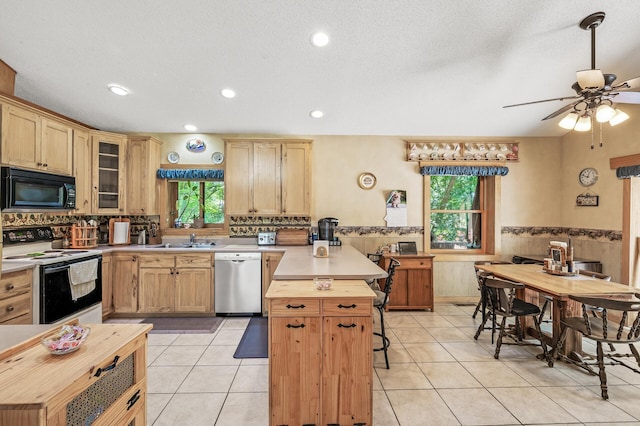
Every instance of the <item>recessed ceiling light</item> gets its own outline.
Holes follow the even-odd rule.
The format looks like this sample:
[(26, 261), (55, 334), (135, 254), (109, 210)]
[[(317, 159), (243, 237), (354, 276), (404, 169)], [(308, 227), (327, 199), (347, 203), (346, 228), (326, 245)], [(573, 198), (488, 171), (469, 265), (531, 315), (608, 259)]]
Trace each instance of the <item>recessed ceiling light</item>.
[(185, 130), (190, 131), (196, 131), (197, 129), (198, 128), (194, 125), (190, 124), (185, 124), (184, 126)]
[(235, 97), (236, 96), (236, 92), (232, 89), (227, 88), (223, 89), (220, 92), (223, 97), (228, 98), (230, 99)]
[(115, 84), (110, 84), (109, 86), (108, 84), (108, 89), (113, 93), (120, 96), (124, 96), (128, 94), (129, 94), (129, 90), (119, 85)]
[(329, 42), (329, 36), (325, 33), (321, 32), (317, 32), (313, 34), (312, 35), (310, 40), (312, 44), (313, 45), (317, 47), (322, 47), (326, 46)]
[(319, 110), (313, 110), (308, 114), (313, 118), (321, 118), (324, 116), (324, 112)]

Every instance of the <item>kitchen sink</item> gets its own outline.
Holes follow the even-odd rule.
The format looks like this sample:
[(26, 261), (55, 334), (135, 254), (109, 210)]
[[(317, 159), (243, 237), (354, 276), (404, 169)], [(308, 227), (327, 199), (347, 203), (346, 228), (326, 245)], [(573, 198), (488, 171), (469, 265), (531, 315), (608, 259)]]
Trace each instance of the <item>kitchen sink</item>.
[(160, 246), (159, 248), (166, 248), (170, 249), (183, 248), (196, 248), (201, 249), (212, 248), (216, 244), (213, 242), (209, 243), (190, 243), (172, 244), (168, 243)]

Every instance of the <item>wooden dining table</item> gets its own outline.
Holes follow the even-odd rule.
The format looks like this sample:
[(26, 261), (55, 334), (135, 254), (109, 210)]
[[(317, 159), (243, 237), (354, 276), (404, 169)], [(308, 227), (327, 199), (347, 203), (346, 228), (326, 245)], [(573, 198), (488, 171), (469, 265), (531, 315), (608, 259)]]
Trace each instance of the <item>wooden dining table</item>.
[[(570, 276), (554, 275), (543, 271), (541, 265), (529, 264), (489, 264), (485, 265), (477, 265), (477, 268), (491, 274), (496, 277), (521, 283), (525, 286), (524, 294), (517, 295), (528, 302), (537, 304), (540, 293), (549, 296), (553, 299), (552, 318), (552, 334), (550, 343), (554, 348), (561, 331), (561, 322), (564, 317), (582, 316), (581, 305), (569, 298), (570, 295), (599, 295), (629, 293), (635, 293), (638, 289), (631, 288), (627, 285), (589, 277), (584, 275)], [(582, 339), (578, 333), (568, 333), (563, 349), (564, 354), (582, 353)]]

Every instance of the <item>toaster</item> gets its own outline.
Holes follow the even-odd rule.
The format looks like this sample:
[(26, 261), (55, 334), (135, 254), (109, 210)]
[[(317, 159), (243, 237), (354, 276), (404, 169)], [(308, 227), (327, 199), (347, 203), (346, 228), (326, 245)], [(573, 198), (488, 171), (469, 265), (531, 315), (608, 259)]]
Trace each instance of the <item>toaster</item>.
[(262, 232), (258, 233), (258, 245), (275, 245), (276, 243), (276, 232)]

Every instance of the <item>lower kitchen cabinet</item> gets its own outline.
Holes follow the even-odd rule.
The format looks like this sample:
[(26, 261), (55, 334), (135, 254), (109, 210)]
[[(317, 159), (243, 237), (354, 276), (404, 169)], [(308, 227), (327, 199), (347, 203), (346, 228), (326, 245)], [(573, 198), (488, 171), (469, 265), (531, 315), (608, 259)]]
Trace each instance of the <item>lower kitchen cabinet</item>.
[(423, 253), (419, 253), (415, 255), (402, 255), (394, 253), (385, 253), (381, 259), (381, 267), (387, 271), (392, 257), (397, 259), (401, 265), (396, 267), (392, 290), (389, 296), (389, 302), (387, 306), (387, 310), (400, 309), (404, 310), (413, 309), (429, 309), (433, 311), (434, 307), (433, 286), (433, 255)]
[(0, 280), (0, 325), (17, 324), (32, 324), (32, 269), (28, 269), (3, 274)]
[(208, 253), (194, 253), (192, 254), (146, 254), (140, 255), (139, 276), (139, 312), (152, 313), (212, 313), (213, 264), (212, 255)]
[(372, 424), (373, 370), (373, 342), (372, 302), (375, 295), (363, 280), (335, 280), (331, 292), (316, 291), (312, 280), (276, 281), (272, 282), (266, 296), (269, 304), (269, 401), (270, 425), (331, 424)]
[(102, 316), (103, 320), (109, 316), (113, 310), (113, 304), (112, 300), (113, 290), (113, 282), (112, 253), (102, 254), (102, 274), (101, 278), (102, 292)]
[(44, 352), (39, 335), (0, 353), (0, 375), (3, 379), (3, 384), (0, 388), (0, 425), (23, 426), (56, 426), (81, 424), (146, 426), (147, 365), (147, 335), (151, 328), (149, 324), (92, 324), (90, 336), (77, 351), (70, 355), (61, 356), (49, 355)]
[(134, 313), (138, 311), (138, 260), (139, 256), (137, 254), (117, 253), (113, 256), (113, 292), (112, 296), (113, 310), (116, 313)]
[(285, 252), (263, 252), (262, 259), (262, 285), (263, 315), (268, 317), (268, 305), (266, 300), (264, 297), (268, 289), (270, 284), (273, 279), (273, 276)]

